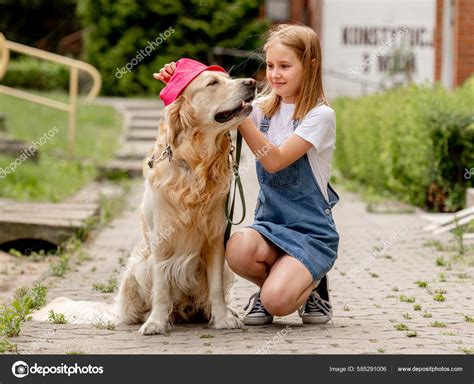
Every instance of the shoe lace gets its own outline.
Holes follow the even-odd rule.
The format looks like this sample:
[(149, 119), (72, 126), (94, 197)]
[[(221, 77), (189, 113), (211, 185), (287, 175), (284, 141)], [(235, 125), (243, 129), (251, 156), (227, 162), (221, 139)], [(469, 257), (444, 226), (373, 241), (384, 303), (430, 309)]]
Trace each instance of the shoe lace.
[(298, 309), (298, 313), (301, 318), (304, 312), (311, 312), (320, 311), (331, 318), (332, 323), (331, 313), (330, 312), (332, 308), (330, 302), (321, 298), (319, 294), (314, 290), (310, 295), (308, 299), (304, 305)]
[(260, 296), (260, 291), (253, 293), (253, 295), (249, 298), (248, 304), (244, 307), (244, 311), (248, 309), (253, 299), (253, 304), (251, 310), (250, 309), (249, 313), (263, 312), (267, 312), (266, 311), (261, 301)]

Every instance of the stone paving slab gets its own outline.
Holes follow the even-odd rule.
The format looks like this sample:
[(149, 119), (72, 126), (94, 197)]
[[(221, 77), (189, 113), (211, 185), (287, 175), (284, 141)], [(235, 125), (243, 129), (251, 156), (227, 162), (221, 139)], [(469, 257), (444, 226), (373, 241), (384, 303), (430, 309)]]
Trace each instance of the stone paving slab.
[[(474, 347), (474, 323), (465, 320), (464, 315), (474, 316), (472, 293), (474, 289), (474, 270), (472, 266), (456, 263), (446, 267), (436, 266), (436, 260), (442, 256), (446, 261), (455, 254), (450, 251), (436, 251), (428, 242), (436, 240), (444, 244), (453, 243), (450, 233), (434, 238), (422, 229), (426, 223), (415, 214), (397, 214), (369, 213), (358, 195), (337, 189), (342, 199), (334, 210), (334, 217), (341, 236), (339, 257), (329, 276), (330, 288), (334, 311), (333, 322), (323, 325), (303, 325), (296, 314), (276, 318), (273, 325), (232, 330), (215, 330), (207, 328), (206, 324), (179, 325), (167, 336), (141, 336), (138, 332), (139, 326), (119, 326), (111, 330), (98, 328), (92, 325), (53, 325), (48, 323), (28, 322), (19, 337), (11, 340), (18, 344), (19, 353), (57, 353), (80, 352), (94, 354), (138, 354), (147, 353), (194, 354), (198, 353), (221, 354), (287, 353), (306, 354), (374, 354), (383, 353), (420, 354), (459, 354), (472, 352)], [(95, 282), (106, 283), (125, 259), (141, 235), (138, 209), (141, 197), (141, 183), (132, 189), (129, 198), (130, 208), (100, 232), (87, 246), (92, 260), (84, 262), (62, 279), (50, 279), (46, 282), (50, 288), (48, 301), (59, 296), (66, 296), (73, 299), (112, 302), (114, 295), (94, 291), (92, 287)], [(242, 174), (249, 214), (242, 226), (251, 223), (258, 187), (253, 166), (248, 166)], [(249, 297), (256, 289), (254, 285), (237, 277), (232, 292), (232, 305), (241, 315)], [(435, 290), (444, 292), (445, 301), (434, 301)], [(426, 281), (429, 287), (421, 288), (414, 283), (419, 280)], [(405, 324), (409, 331), (397, 331), (396, 324)], [(252, 159), (246, 148), (245, 165)], [(414, 302), (401, 302), (401, 294)], [(438, 322), (446, 327), (434, 327), (433, 322)], [(415, 310), (415, 304), (421, 305), (421, 310)], [(416, 332), (412, 337), (408, 337), (408, 332)]]

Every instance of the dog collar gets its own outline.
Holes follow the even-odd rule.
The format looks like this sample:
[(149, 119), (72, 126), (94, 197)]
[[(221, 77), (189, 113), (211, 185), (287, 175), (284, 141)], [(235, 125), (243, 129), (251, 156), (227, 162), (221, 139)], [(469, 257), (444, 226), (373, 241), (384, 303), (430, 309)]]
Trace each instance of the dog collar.
[(170, 162), (172, 158), (172, 152), (171, 148), (169, 144), (167, 144), (164, 151), (162, 152), (161, 156), (157, 159), (155, 159), (155, 155), (153, 154), (151, 158), (148, 162), (148, 166), (151, 168), (153, 168), (155, 162), (159, 162), (164, 160), (167, 156)]

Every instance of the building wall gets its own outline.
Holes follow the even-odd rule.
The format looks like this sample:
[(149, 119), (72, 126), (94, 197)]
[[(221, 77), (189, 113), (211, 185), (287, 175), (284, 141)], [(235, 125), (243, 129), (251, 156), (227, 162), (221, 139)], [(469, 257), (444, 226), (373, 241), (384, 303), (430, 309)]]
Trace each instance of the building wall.
[[(322, 25), (323, 65), (325, 89), (330, 98), (342, 95), (357, 96), (377, 91), (409, 79), (419, 83), (434, 81), (435, 73), (434, 33), (436, 18), (436, 0), (323, 0), (322, 9)], [(404, 70), (394, 77), (391, 73), (391, 69), (397, 61)]]
[(454, 34), (455, 38), (454, 79), (455, 86), (461, 85), (468, 77), (474, 73), (474, 0), (456, 0), (455, 19), (455, 29)]
[[(435, 79), (441, 82), (449, 88), (460, 85), (474, 73), (474, 0), (437, 0), (436, 5), (435, 58)], [(449, 19), (449, 24), (445, 21)]]

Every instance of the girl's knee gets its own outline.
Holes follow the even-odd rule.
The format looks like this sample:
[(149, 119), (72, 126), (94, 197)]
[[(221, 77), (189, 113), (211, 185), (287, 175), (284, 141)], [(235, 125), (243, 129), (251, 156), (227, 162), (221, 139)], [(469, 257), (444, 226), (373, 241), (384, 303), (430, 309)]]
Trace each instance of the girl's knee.
[(255, 246), (248, 242), (245, 238), (245, 234), (241, 232), (237, 232), (231, 236), (226, 245), (225, 257), (230, 268), (235, 272), (241, 270), (247, 266), (249, 262), (249, 258), (255, 251)]
[(296, 296), (290, 294), (284, 287), (278, 286), (266, 286), (264, 285), (261, 292), (261, 297), (262, 303), (266, 310), (271, 314), (275, 316), (284, 316), (288, 315), (292, 313), (296, 310)]

